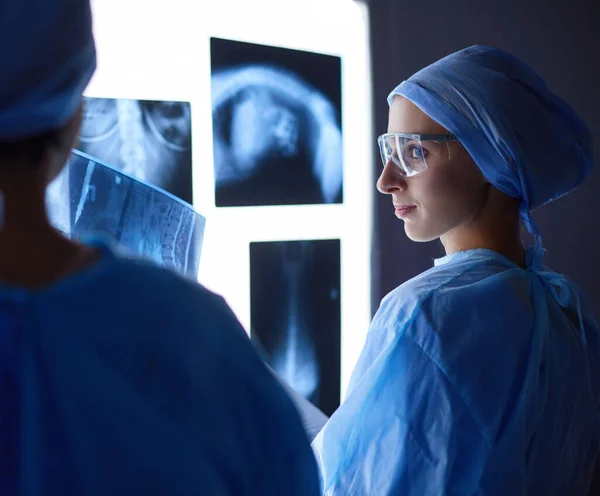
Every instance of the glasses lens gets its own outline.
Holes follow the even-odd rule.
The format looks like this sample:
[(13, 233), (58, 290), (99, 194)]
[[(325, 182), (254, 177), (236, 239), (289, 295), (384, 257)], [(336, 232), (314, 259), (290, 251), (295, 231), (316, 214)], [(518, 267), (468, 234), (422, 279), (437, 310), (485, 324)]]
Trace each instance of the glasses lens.
[(424, 152), (421, 142), (418, 140), (397, 135), (385, 135), (380, 138), (379, 143), (382, 159), (384, 166), (391, 160), (400, 170), (405, 176), (412, 176), (427, 169)]

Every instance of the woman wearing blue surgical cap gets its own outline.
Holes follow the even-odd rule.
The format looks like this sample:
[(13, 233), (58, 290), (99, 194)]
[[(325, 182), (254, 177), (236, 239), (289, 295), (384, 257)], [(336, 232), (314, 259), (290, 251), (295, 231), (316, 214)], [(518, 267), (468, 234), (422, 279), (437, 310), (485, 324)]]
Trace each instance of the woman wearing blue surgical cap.
[[(476, 45), (442, 59), (402, 83), (390, 95), (389, 131), (378, 139), (384, 167), (377, 184), (379, 191), (388, 195), (409, 239), (419, 242), (440, 239), (447, 253), (431, 269), (400, 286), (384, 298), (371, 326), (345, 400), (312, 444), (321, 469), (324, 495), (586, 495), (600, 444), (600, 342), (598, 328), (584, 295), (572, 282), (542, 265), (542, 242), (529, 211), (570, 192), (585, 179), (592, 165), (591, 134), (564, 101), (551, 94), (537, 73), (515, 57), (496, 49)], [(521, 241), (520, 222), (535, 238), (535, 246), (525, 249)]]
[(6, 0), (0, 5), (0, 46), (3, 50), (0, 77), (0, 184), (2, 215), (0, 230), (0, 495), (99, 495), (140, 494), (183, 495), (311, 495), (319, 492), (316, 464), (296, 410), (271, 373), (255, 353), (245, 333), (222, 298), (185, 279), (144, 262), (122, 258), (103, 245), (79, 245), (64, 238), (49, 225), (44, 206), (45, 188), (65, 163), (80, 123), (82, 93), (96, 66), (88, 0)]

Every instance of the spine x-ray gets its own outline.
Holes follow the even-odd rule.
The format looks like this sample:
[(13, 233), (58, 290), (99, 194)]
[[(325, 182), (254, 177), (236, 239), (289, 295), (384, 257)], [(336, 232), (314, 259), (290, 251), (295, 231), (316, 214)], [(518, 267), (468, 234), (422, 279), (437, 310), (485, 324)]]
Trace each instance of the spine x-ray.
[(327, 415), (331, 415), (339, 405), (340, 393), (340, 334), (341, 330), (340, 305), (340, 240), (311, 240), (309, 241), (257, 242), (250, 244), (251, 301), (251, 336), (266, 357), (269, 364), (278, 376), (297, 392), (309, 400)]
[(189, 204), (154, 186), (138, 180), (92, 157), (74, 150), (66, 167), (48, 189), (47, 204), (50, 219), (55, 227), (73, 239), (98, 238), (113, 242), (132, 253), (152, 260), (157, 264), (193, 278), (197, 277), (205, 223), (205, 219), (193, 210)]
[(341, 120), (341, 63), (339, 57), (211, 38), (211, 47), (213, 138), (216, 206), (243, 206), (341, 203), (343, 196), (343, 154)]
[(188, 102), (156, 101), (144, 101), (125, 99), (85, 98), (82, 123), (78, 140), (77, 149), (110, 165), (137, 179), (158, 187), (191, 204), (192, 200), (191, 112)]

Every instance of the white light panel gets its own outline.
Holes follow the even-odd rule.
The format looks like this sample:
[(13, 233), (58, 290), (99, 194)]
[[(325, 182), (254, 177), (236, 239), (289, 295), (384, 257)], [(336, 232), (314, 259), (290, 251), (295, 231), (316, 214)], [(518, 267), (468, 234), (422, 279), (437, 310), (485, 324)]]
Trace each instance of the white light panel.
[[(343, 394), (363, 344), (370, 319), (370, 260), (372, 197), (374, 186), (371, 157), (371, 110), (366, 7), (351, 0), (225, 0), (213, 1), (179, 0), (96, 0), (92, 2), (98, 56), (98, 69), (85, 95), (95, 97), (190, 101), (192, 110), (192, 131), (194, 190), (194, 207), (208, 219), (198, 280), (210, 289), (224, 296), (246, 329), (250, 327), (250, 290), (249, 245), (250, 241), (270, 241), (341, 238), (341, 285), (342, 303), (341, 378)], [(214, 199), (210, 81), (210, 36), (339, 56), (342, 58), (342, 123), (344, 146), (344, 204), (334, 205), (227, 208), (215, 208)]]

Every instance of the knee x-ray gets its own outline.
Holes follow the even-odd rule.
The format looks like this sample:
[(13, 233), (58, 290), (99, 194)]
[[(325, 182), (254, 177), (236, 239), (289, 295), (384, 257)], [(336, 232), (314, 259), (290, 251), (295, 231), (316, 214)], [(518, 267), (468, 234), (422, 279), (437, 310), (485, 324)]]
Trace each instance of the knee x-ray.
[(144, 101), (123, 99), (85, 98), (82, 124), (76, 148), (118, 169), (135, 178), (158, 187), (191, 204), (192, 200), (191, 112), (188, 102)]
[(48, 189), (47, 205), (50, 218), (54, 226), (73, 239), (99, 238), (114, 242), (132, 253), (152, 260), (157, 264), (193, 278), (197, 277), (205, 223), (205, 218), (195, 212), (189, 204), (154, 186), (138, 180), (81, 152), (73, 151), (68, 164)]
[(341, 61), (339, 57), (211, 38), (212, 102), (215, 185), (215, 198), (217, 207), (237, 206), (279, 205), (341, 203), (343, 199), (343, 155), (341, 117)]
[(251, 336), (266, 356), (268, 362), (281, 379), (316, 406), (327, 415), (331, 415), (339, 405), (340, 395), (340, 334), (341, 330), (340, 303), (340, 240), (309, 240), (311, 241), (255, 242), (250, 244), (251, 300)]

